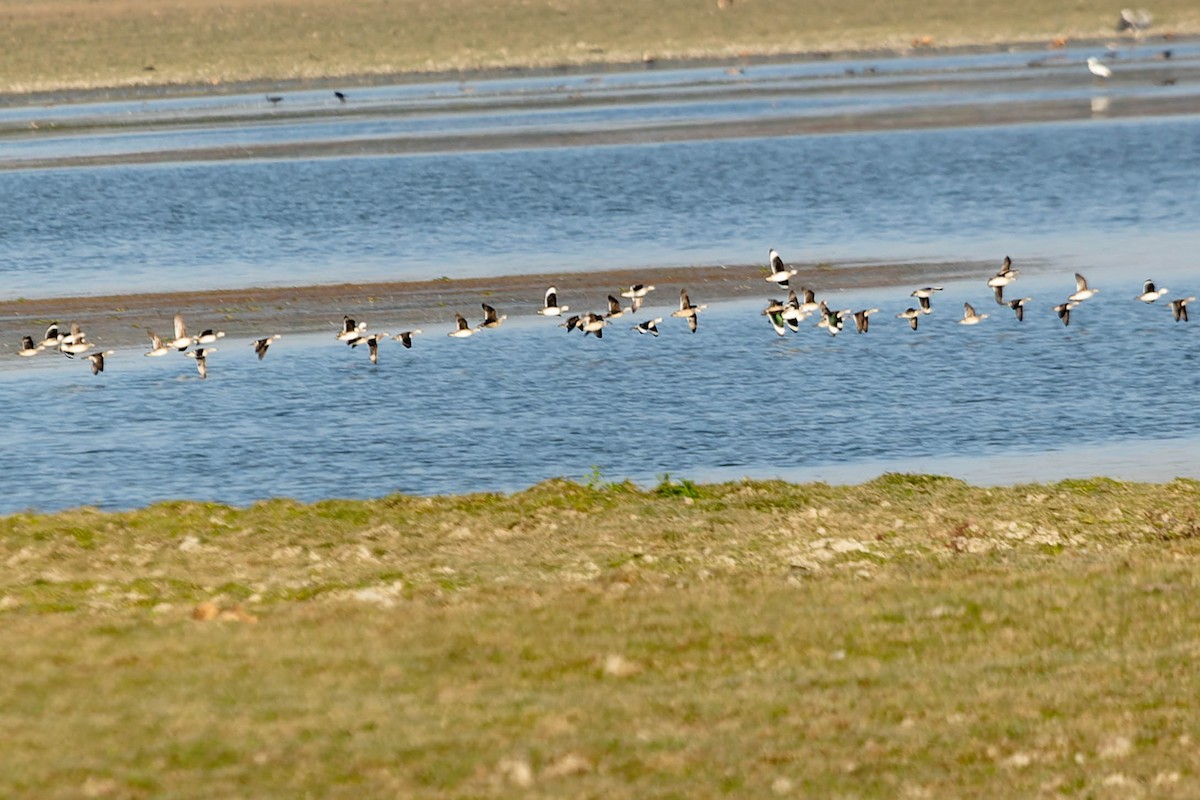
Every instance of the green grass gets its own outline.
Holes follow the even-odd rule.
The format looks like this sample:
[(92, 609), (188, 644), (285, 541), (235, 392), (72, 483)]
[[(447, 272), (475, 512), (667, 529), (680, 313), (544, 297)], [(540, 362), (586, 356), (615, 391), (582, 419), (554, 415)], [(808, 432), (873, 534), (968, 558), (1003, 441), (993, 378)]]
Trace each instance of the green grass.
[[(934, 46), (1026, 41), (1048, 43), (1053, 37), (1113, 37), (1119, 5), (1093, 0), (1048, 5), (1030, 0), (871, 0), (850, 4), (819, 0), (737, 0), (722, 10), (715, 0), (447, 0), (363, 0), (353, 3), (307, 0), (184, 0), (172, 3), (126, 0), (98, 3), (81, 0), (0, 0), (0, 47), (6, 55), (0, 91), (13, 92), (112, 86), (299, 80), (341, 76), (639, 61), (648, 56), (660, 59), (908, 47), (927, 36)], [(1200, 32), (1200, 9), (1191, 0), (1160, 0), (1152, 8), (1156, 18), (1152, 34)]]
[[(1196, 579), (1198, 482), (1143, 485), (1099, 480), (985, 489), (931, 476), (889, 475), (853, 488), (754, 481), (709, 485), (667, 479), (652, 491), (596, 479), (592, 487), (554, 480), (517, 494), (300, 503), (279, 499), (243, 509), (182, 501), (114, 515), (87, 510), (0, 518), (0, 797), (536, 796), (689, 797), (790, 795), (831, 797), (966, 796), (1191, 797), (1200, 790), (1194, 738), (1200, 728)], [(192, 620), (192, 608), (209, 600), (256, 614), (257, 624)]]

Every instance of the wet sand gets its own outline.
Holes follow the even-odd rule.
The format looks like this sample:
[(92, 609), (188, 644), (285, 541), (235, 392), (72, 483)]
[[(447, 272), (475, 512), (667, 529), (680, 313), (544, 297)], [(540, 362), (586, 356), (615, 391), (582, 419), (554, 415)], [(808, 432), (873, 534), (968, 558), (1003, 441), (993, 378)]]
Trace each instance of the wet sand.
[[(39, 337), (52, 320), (67, 325), (77, 320), (93, 341), (105, 347), (141, 347), (148, 342), (147, 330), (170, 335), (174, 313), (183, 314), (191, 329), (219, 328), (232, 337), (251, 338), (264, 335), (330, 331), (346, 315), (371, 322), (372, 327), (391, 328), (444, 324), (450, 330), (456, 312), (475, 320), (484, 301), (509, 316), (535, 315), (548, 286), (557, 286), (561, 302), (571, 305), (572, 312), (605, 311), (606, 296), (636, 283), (656, 285), (653, 307), (675, 306), (679, 289), (687, 289), (694, 304), (754, 298), (784, 297), (786, 292), (765, 281), (764, 265), (731, 265), (610, 270), (400, 282), (340, 284), (98, 296), (0, 300), (0, 340), (12, 355), (24, 334)], [(800, 271), (792, 280), (792, 287), (811, 287), (819, 293), (880, 287), (904, 288), (986, 276), (996, 269), (994, 262), (877, 263), (791, 264)], [(1021, 264), (1024, 270), (1038, 270), (1039, 264)]]

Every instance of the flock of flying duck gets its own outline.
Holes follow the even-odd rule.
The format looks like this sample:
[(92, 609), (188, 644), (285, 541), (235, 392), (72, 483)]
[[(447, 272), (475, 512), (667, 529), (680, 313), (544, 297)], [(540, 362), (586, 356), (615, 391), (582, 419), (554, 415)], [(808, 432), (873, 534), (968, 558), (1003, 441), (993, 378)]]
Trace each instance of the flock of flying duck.
[[(816, 315), (817, 326), (836, 336), (851, 319), (858, 334), (869, 332), (870, 317), (880, 309), (831, 309), (824, 300), (817, 301), (813, 289), (801, 287), (799, 293), (788, 284), (799, 270), (788, 267), (776, 250), (770, 249), (766, 282), (790, 290), (786, 300), (771, 299), (762, 313), (779, 336), (798, 331), (802, 322)], [(65, 334), (56, 321), (48, 327), (42, 340), (36, 343), (31, 336), (24, 336), (18, 355), (29, 358), (43, 351), (57, 351), (69, 357), (80, 357), (89, 362), (94, 375), (104, 371), (106, 357), (115, 351), (102, 349), (86, 338), (78, 323), (72, 323)], [(635, 284), (607, 298), (607, 311), (583, 313), (567, 317), (558, 327), (601, 338), (612, 321), (638, 313), (654, 285)], [(176, 351), (194, 359), (200, 378), (207, 378), (207, 357), (218, 349), (210, 346), (226, 334), (210, 328), (189, 336), (182, 314), (174, 315), (174, 337), (166, 341), (151, 330), (147, 332), (152, 344), (145, 357), (160, 357)], [(378, 363), (379, 344), (390, 338), (411, 349), (414, 336), (423, 333), (420, 329), (407, 330), (393, 335), (387, 332), (368, 332), (368, 325), (346, 315), (335, 338), (353, 348), (365, 344), (372, 364)], [(985, 282), (993, 291), (995, 302), (1012, 310), (1020, 323), (1032, 297), (1004, 298), (1005, 290), (1021, 275), (1007, 255), (998, 271)], [(481, 302), (484, 320), (474, 327), (463, 315), (455, 313), (455, 326), (447, 335), (453, 338), (466, 338), (485, 330), (499, 328), (508, 315), (498, 314), (493, 306)], [(917, 331), (921, 317), (933, 313), (932, 299), (942, 286), (926, 286), (910, 292), (918, 303), (895, 315)], [(1065, 326), (1070, 324), (1071, 312), (1100, 291), (1090, 286), (1083, 275), (1075, 273), (1076, 290), (1052, 308)], [(678, 308), (669, 316), (685, 319), (692, 334), (698, 330), (698, 316), (708, 305), (693, 305), (686, 289), (680, 290)], [(557, 288), (549, 286), (537, 315), (562, 318), (571, 307), (559, 302)], [(1134, 299), (1152, 305), (1169, 292), (1148, 279)], [(1175, 322), (1188, 322), (1188, 305), (1197, 299), (1194, 295), (1168, 301)], [(663, 317), (652, 317), (631, 325), (631, 330), (657, 337)], [(989, 316), (965, 302), (960, 325), (977, 325)], [(271, 344), (282, 337), (278, 333), (251, 341), (259, 360), (264, 358)], [(622, 305), (622, 298), (630, 301), (628, 306)]]

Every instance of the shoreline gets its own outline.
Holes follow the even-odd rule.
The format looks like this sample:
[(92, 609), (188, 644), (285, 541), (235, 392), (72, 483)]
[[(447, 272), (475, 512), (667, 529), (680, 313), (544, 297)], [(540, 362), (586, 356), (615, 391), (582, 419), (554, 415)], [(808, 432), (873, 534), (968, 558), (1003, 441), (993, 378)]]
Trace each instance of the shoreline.
[[(79, 322), (96, 342), (105, 346), (143, 345), (147, 329), (169, 332), (173, 315), (181, 312), (193, 326), (219, 326), (231, 336), (320, 332), (339, 322), (342, 315), (403, 319), (406, 324), (452, 323), (455, 310), (468, 315), (476, 313), (481, 301), (495, 306), (502, 314), (534, 315), (548, 286), (558, 287), (560, 300), (581, 311), (603, 309), (608, 294), (637, 283), (656, 285), (655, 305), (674, 305), (678, 290), (686, 287), (695, 302), (716, 302), (787, 295), (785, 291), (765, 281), (763, 265), (750, 265), (625, 268), (576, 273), (567, 272), (428, 280), (245, 288), (0, 300), (0, 342), (11, 348), (25, 335), (37, 337), (50, 322)], [(791, 263), (799, 271), (792, 279), (792, 287), (812, 286), (818, 293), (964, 280), (986, 274), (996, 266), (990, 261), (947, 261), (939, 262), (883, 262)], [(1045, 266), (1031, 261), (1022, 268), (1036, 270)]]
[[(196, 79), (180, 81), (146, 81), (144, 75), (124, 83), (95, 83), (24, 91), (0, 90), (0, 108), (108, 101), (157, 99), (203, 95), (217, 96), (325, 89), (356, 89), (392, 85), (458, 83), (507, 79), (692, 69), (708, 67), (759, 67), (788, 63), (861, 61), (1014, 52), (1051, 53), (1057, 50), (1048, 39), (1015, 39), (990, 42), (976, 41), (938, 45), (856, 47), (848, 46), (817, 49), (743, 51), (736, 53), (711, 52), (638, 60), (624, 58), (571, 60), (552, 64), (531, 63), (423, 70), (354, 71), (316, 76), (286, 77), (263, 76), (228, 81)], [(1146, 37), (1136, 44), (1146, 48), (1200, 40), (1200, 30), (1186, 30)], [(1099, 36), (1070, 39), (1070, 47), (1105, 47), (1121, 37)]]

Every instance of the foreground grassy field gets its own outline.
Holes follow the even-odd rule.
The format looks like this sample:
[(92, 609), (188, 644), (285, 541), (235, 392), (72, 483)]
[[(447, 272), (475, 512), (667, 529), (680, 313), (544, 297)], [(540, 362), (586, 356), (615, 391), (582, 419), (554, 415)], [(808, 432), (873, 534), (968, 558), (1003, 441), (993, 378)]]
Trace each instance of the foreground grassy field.
[(0, 797), (720, 796), (925, 797), (978, 796), (1193, 797), (1200, 793), (1200, 685), (1196, 557), (1200, 551), (1200, 482), (1136, 485), (1100, 480), (982, 490), (942, 478), (890, 475), (857, 487), (741, 482), (707, 487), (669, 481), (648, 492), (623, 484), (550, 482), (518, 494), (302, 504), (279, 500), (244, 509), (180, 502), (117, 515), (88, 511), (0, 518)]
[[(1, 93), (127, 85), (299, 80), (326, 77), (611, 62), (637, 62), (648, 56), (660, 59), (862, 49), (908, 48), (914, 41), (933, 46), (1019, 42), (1047, 43), (1053, 38), (1117, 37), (1114, 28), (1120, 4), (1097, 0), (1050, 4), (1024, 0), (864, 0), (858, 3), (784, 0), (655, 0), (360, 0), (351, 4), (324, 0), (125, 0), (100, 3), (89, 0), (0, 0)], [(1200, 32), (1200, 7), (1192, 0), (1156, 0), (1154, 34)]]

